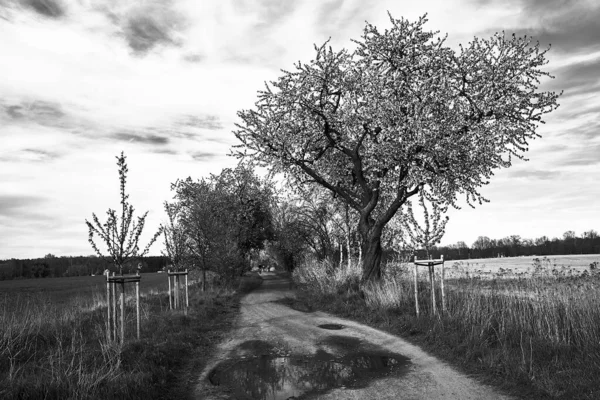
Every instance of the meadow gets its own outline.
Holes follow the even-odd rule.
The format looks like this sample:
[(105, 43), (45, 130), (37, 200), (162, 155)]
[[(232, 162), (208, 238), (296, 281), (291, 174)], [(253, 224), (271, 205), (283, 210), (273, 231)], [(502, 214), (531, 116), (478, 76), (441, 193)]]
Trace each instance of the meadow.
[[(461, 369), (515, 396), (525, 398), (588, 399), (600, 398), (600, 275), (598, 266), (600, 255), (583, 256), (525, 257), (449, 262), (446, 284), (446, 314), (432, 315), (429, 285), (423, 268), (418, 280), (420, 316), (415, 315), (413, 264), (396, 261), (386, 264), (382, 281), (364, 285), (360, 283), (360, 268), (355, 264), (339, 266), (326, 263), (309, 262), (294, 272), (294, 279), (301, 289), (299, 300), (305, 307), (324, 310), (355, 319), (402, 336)], [(436, 286), (437, 307), (441, 310), (440, 289)]]
[(182, 311), (170, 310), (166, 292), (167, 280), (165, 274), (142, 274), (141, 291), (141, 339), (135, 339), (135, 310), (133, 296), (129, 295), (126, 300), (126, 343), (108, 340), (106, 336), (106, 319), (105, 280), (104, 276), (0, 281), (0, 399), (95, 399), (114, 398), (125, 399), (180, 398), (187, 394), (192, 376), (211, 355), (220, 337), (228, 331), (239, 306), (242, 293), (263, 282), (260, 278), (246, 278), (226, 286), (211, 285), (204, 293), (194, 278), (190, 288), (190, 309), (186, 316)]
[[(18, 296), (21, 300), (34, 299), (41, 299), (58, 305), (70, 303), (74, 298), (78, 298), (80, 303), (86, 303), (102, 301), (105, 295), (106, 285), (106, 278), (103, 274), (96, 276), (86, 276), (28, 279), (20, 279), (0, 281), (0, 298)], [(140, 294), (154, 293), (167, 290), (167, 275), (160, 273), (141, 273), (142, 278), (140, 285)]]

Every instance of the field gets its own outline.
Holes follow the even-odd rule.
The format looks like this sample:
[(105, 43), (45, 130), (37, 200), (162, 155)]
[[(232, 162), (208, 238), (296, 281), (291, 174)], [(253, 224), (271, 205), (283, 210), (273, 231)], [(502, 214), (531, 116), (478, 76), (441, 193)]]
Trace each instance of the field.
[[(22, 279), (0, 281), (0, 298), (11, 297), (19, 297), (21, 301), (32, 299), (38, 300), (42, 298), (57, 305), (69, 303), (74, 297), (84, 303), (104, 300), (106, 288), (106, 279), (104, 275), (98, 276), (64, 277), (56, 278)], [(141, 294), (155, 293), (161, 291), (167, 291), (167, 275), (160, 273), (141, 273), (140, 290)], [(132, 290), (129, 286), (125, 290)]]
[[(294, 272), (294, 279), (302, 290), (300, 298), (305, 307), (333, 312), (403, 336), (468, 373), (473, 374), (513, 395), (523, 398), (600, 399), (600, 264), (600, 255), (528, 257), (454, 261), (447, 262), (446, 299), (446, 312), (433, 315), (430, 289), (423, 266), (418, 281), (420, 316), (415, 315), (414, 283), (412, 263), (387, 263), (382, 281), (360, 285), (360, 268), (356, 265), (340, 267), (325, 263), (308, 263)], [(440, 287), (435, 288), (437, 309), (442, 309)]]
[(181, 398), (187, 394), (193, 373), (209, 358), (221, 335), (227, 332), (239, 307), (239, 299), (243, 290), (262, 282), (245, 279), (237, 291), (233, 281), (229, 286), (221, 287), (210, 285), (207, 292), (202, 292), (195, 278), (190, 280), (190, 310), (186, 316), (180, 311), (170, 311), (167, 295), (167, 275), (156, 274), (142, 274), (141, 289), (141, 340), (135, 340), (135, 307), (131, 294), (126, 297), (126, 343), (108, 340), (106, 336), (106, 319), (105, 278), (101, 276), (17, 280), (0, 282), (0, 399), (42, 398), (47, 399), (88, 399), (117, 398), (122, 399)]
[[(511, 257), (480, 259), (474, 259), (455, 261), (447, 261), (445, 264), (450, 277), (464, 277), (468, 273), (470, 276), (483, 278), (495, 278), (502, 277), (509, 278), (521, 276), (530, 276), (536, 273), (540, 273), (552, 274), (553, 270), (560, 271), (566, 274), (576, 275), (580, 274), (589, 269), (591, 264), (596, 263), (600, 264), (600, 255), (596, 254), (587, 254), (585, 255), (571, 255), (537, 256)], [(600, 265), (595, 266), (600, 269)]]

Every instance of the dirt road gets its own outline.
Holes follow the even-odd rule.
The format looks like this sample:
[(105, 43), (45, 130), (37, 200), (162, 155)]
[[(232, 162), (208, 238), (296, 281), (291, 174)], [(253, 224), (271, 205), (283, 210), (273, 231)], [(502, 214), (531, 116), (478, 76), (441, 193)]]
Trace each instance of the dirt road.
[(508, 398), (462, 374), (403, 339), (352, 321), (338, 318), (322, 312), (304, 312), (295, 310), (286, 305), (294, 294), (289, 279), (274, 273), (265, 273), (263, 286), (243, 297), (240, 317), (228, 338), (218, 346), (218, 355), (201, 373), (193, 397), (200, 399), (444, 399), (504, 399)]

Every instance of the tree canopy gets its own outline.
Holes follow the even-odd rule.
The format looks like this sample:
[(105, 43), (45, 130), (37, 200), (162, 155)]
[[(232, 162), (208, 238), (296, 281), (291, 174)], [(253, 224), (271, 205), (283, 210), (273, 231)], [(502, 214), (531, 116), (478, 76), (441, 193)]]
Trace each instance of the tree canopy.
[(529, 38), (496, 34), (489, 39), (476, 39), (455, 51), (445, 45), (445, 38), (436, 37), (438, 32), (424, 31), (425, 15), (414, 22), (390, 17), (392, 27), (382, 32), (368, 22), (360, 39), (354, 41), (356, 49), (335, 51), (326, 43), (316, 49), (316, 57), (307, 63), (299, 63), (259, 92), (255, 108), (237, 112), (241, 120), (235, 133), (240, 142), (235, 154), (284, 174), (293, 185), (320, 184), (360, 213), (359, 230), (363, 240), (364, 280), (379, 275), (382, 230), (403, 204), (425, 186), (433, 199), (440, 203), (456, 205), (457, 195), (464, 195), (469, 204), (485, 202), (478, 190), (487, 183), (496, 169), (510, 167), (513, 157), (522, 158), (529, 141), (539, 136), (536, 129), (543, 116), (557, 107), (557, 93), (536, 91), (542, 78), (551, 76), (540, 68), (547, 63), (544, 51)]
[(253, 170), (244, 166), (239, 166), (234, 169), (224, 169), (220, 174), (197, 180), (189, 178), (175, 182), (172, 186), (175, 202), (169, 207), (177, 209), (178, 226), (182, 234), (181, 240), (185, 243), (182, 251), (186, 253), (186, 259), (195, 262), (203, 271), (211, 270), (225, 276), (232, 276), (242, 272), (250, 266), (246, 259), (251, 251), (263, 248), (264, 242), (274, 237), (271, 209), (274, 195), (270, 183), (262, 180), (254, 174)]

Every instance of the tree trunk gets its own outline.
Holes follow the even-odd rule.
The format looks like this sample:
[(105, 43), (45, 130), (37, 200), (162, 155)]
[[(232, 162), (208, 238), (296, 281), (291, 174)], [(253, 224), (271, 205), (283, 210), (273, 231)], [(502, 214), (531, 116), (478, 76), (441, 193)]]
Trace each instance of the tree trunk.
[(363, 245), (363, 281), (378, 280), (381, 276), (381, 269), (380, 269), (382, 254), (383, 253), (381, 245), (381, 229), (372, 229), (368, 235), (362, 235), (365, 237)]

